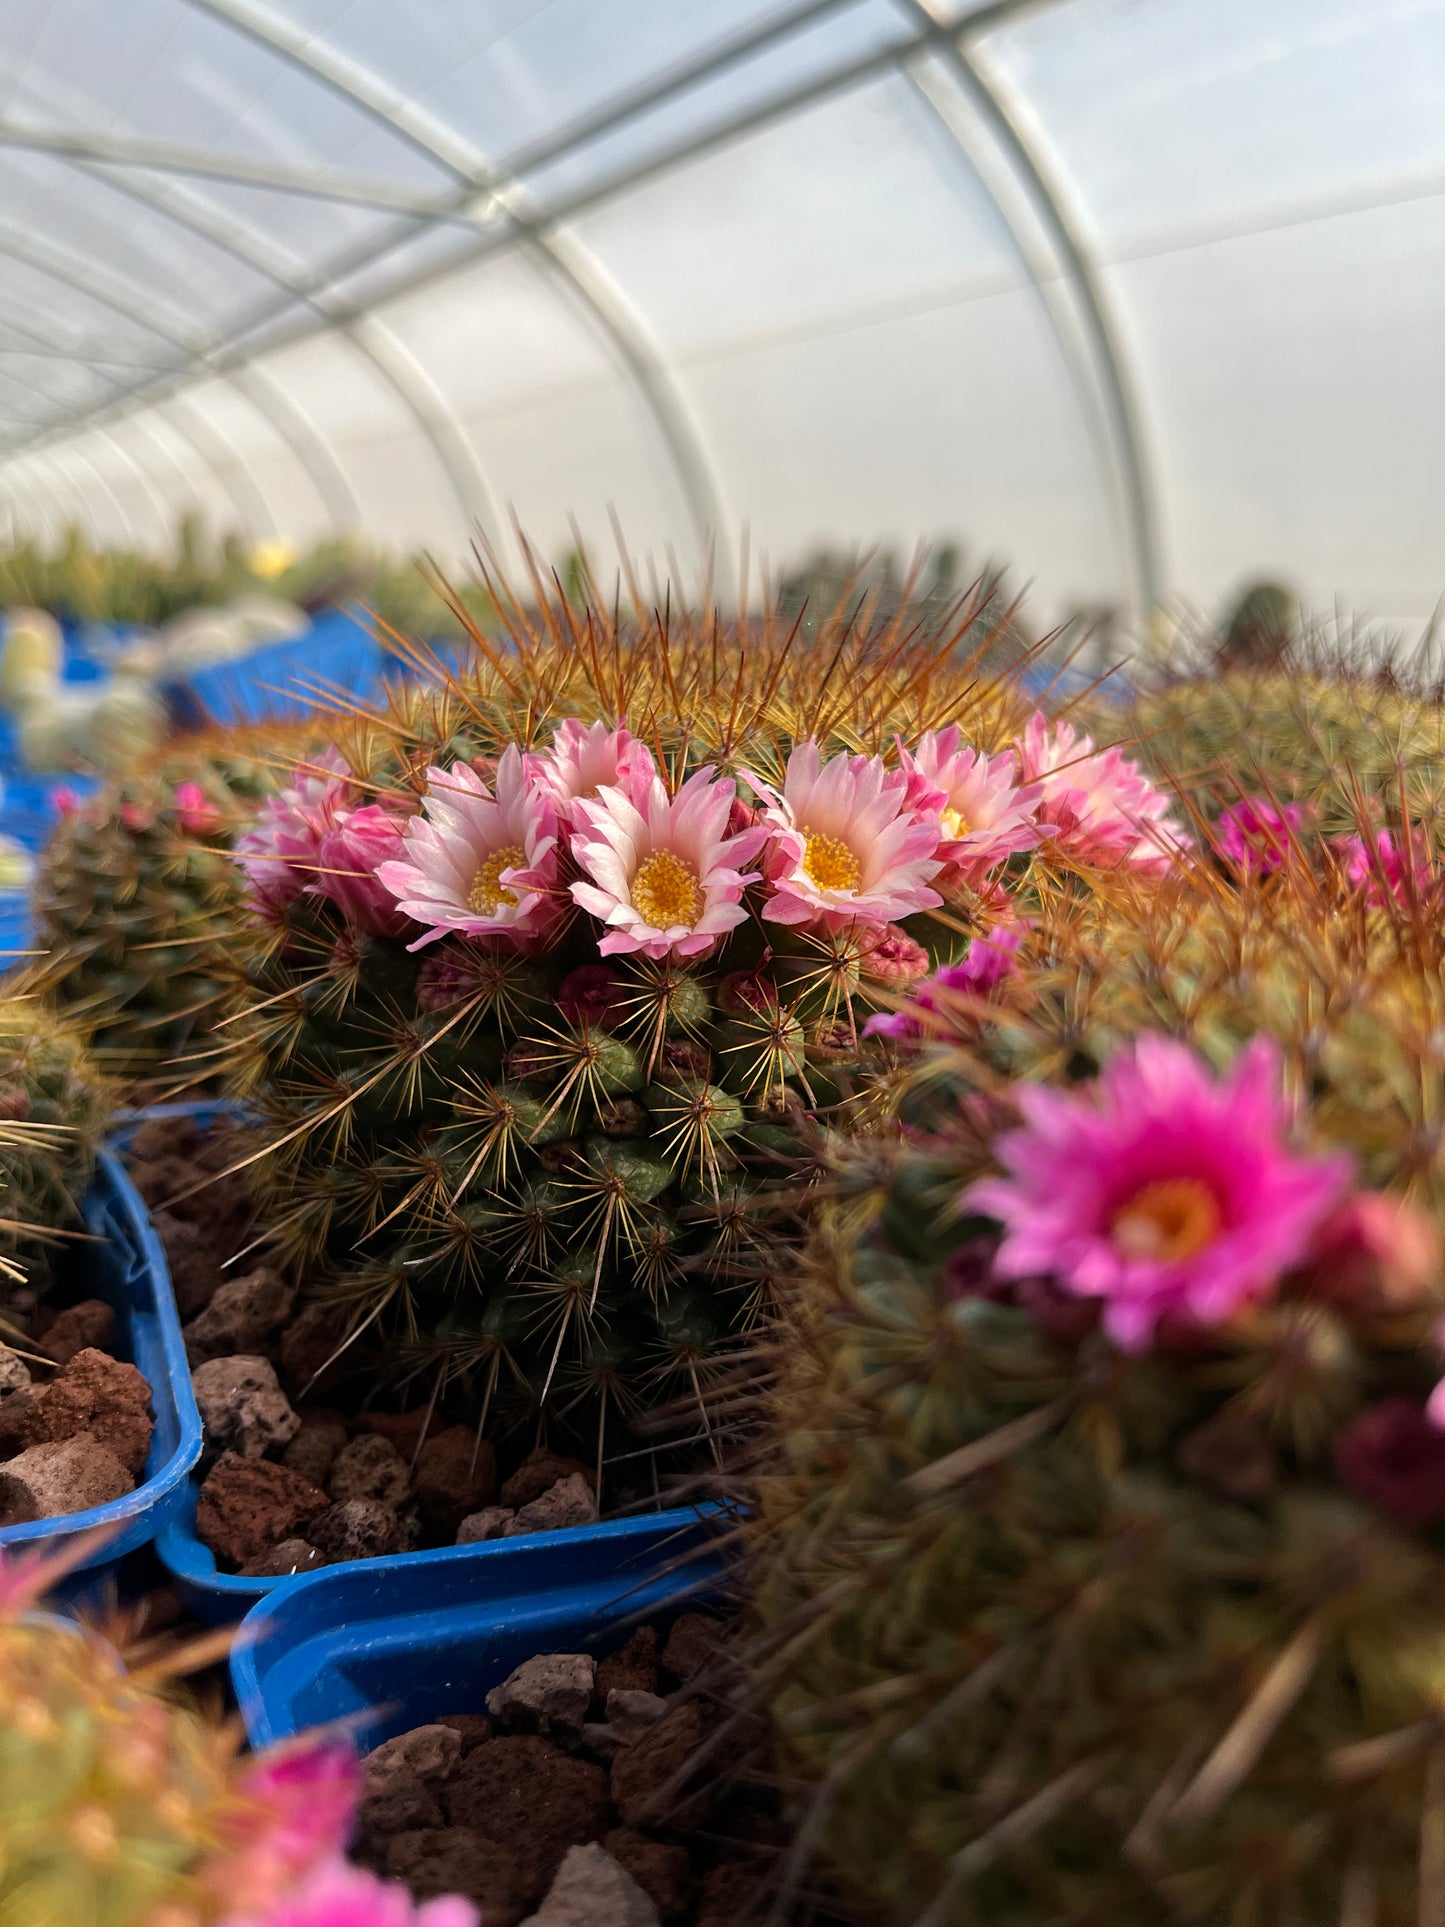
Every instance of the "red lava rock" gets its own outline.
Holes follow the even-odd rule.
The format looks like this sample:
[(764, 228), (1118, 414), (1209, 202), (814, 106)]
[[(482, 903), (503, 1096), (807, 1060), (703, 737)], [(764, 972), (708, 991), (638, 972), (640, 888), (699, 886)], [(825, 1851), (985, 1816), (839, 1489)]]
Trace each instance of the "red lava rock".
[(366, 1412), (359, 1416), (353, 1426), (355, 1434), (373, 1434), (386, 1438), (410, 1466), (415, 1459), (424, 1431), (428, 1437), (435, 1437), (446, 1428), (434, 1410), (423, 1407), (407, 1413)]
[(595, 1472), (579, 1460), (555, 1453), (544, 1447), (537, 1447), (529, 1454), (501, 1487), (500, 1502), (515, 1511), (539, 1498), (559, 1481), (573, 1474), (580, 1474), (595, 1493), (596, 1487)]
[(369, 1788), (397, 1773), (412, 1773), (433, 1789), (442, 1785), (459, 1764), (462, 1754), (461, 1736), (444, 1722), (435, 1722), (411, 1729), (382, 1743), (366, 1757), (364, 1768)]
[(61, 1311), (45, 1331), (38, 1348), (63, 1368), (81, 1351), (90, 1348), (109, 1353), (114, 1338), (115, 1314), (113, 1307), (101, 1300), (89, 1299)]
[(460, 1735), (464, 1759), (478, 1746), (491, 1739), (494, 1731), (493, 1721), (487, 1716), (468, 1713), (439, 1716), (437, 1723), (450, 1727)]
[(400, 1536), (400, 1523), (394, 1509), (375, 1499), (352, 1499), (332, 1505), (310, 1528), (310, 1538), (317, 1547), (337, 1562), (383, 1556), (396, 1550)]
[(201, 1129), (193, 1117), (177, 1116), (143, 1120), (130, 1135), (126, 1153), (137, 1188), (141, 1188), (141, 1179), (135, 1167), (170, 1157), (189, 1157), (201, 1142)]
[(301, 1429), (281, 1453), (281, 1462), (297, 1471), (317, 1485), (325, 1485), (332, 1465), (347, 1440), (346, 1426), (338, 1417), (319, 1417), (313, 1414), (301, 1414)]
[(189, 1320), (204, 1311), (224, 1279), (217, 1250), (206, 1228), (163, 1210), (152, 1210), (152, 1221), (164, 1248), (178, 1309), (183, 1320)]
[(487, 1695), (487, 1711), (500, 1725), (516, 1730), (575, 1735), (580, 1732), (592, 1700), (595, 1676), (595, 1661), (587, 1654), (546, 1654), (525, 1661)]
[(207, 1453), (213, 1456), (228, 1449), (250, 1459), (277, 1456), (299, 1431), (300, 1421), (282, 1391), (270, 1361), (254, 1354), (207, 1360), (192, 1371), (192, 1386), (204, 1427)]
[(675, 1621), (661, 1655), (661, 1668), (681, 1683), (690, 1682), (724, 1654), (724, 1628), (718, 1620), (701, 1613), (685, 1613)]
[(608, 1693), (614, 1690), (633, 1690), (654, 1693), (658, 1691), (658, 1635), (653, 1625), (644, 1625), (637, 1628), (622, 1649), (598, 1661), (596, 1679), (597, 1698), (605, 1704)]
[(331, 1467), (327, 1487), (336, 1502), (359, 1498), (376, 1499), (395, 1508), (400, 1507), (411, 1493), (411, 1479), (408, 1465), (391, 1443), (378, 1434), (360, 1436), (346, 1444), (338, 1453)]
[(390, 1879), (403, 1882), (419, 1902), (454, 1893), (471, 1900), (480, 1910), (485, 1927), (516, 1927), (525, 1910), (522, 1881), (514, 1858), (503, 1845), (468, 1828), (449, 1827), (397, 1833), (388, 1844), (383, 1869)]
[(544, 1902), (525, 1927), (660, 1927), (656, 1909), (629, 1873), (597, 1843), (570, 1847)]
[(259, 1555), (240, 1568), (240, 1577), (285, 1577), (318, 1569), (330, 1563), (326, 1555), (301, 1538), (288, 1538), (273, 1549)]
[(33, 1522), (38, 1518), (35, 1496), (29, 1485), (22, 1480), (11, 1477), (7, 1472), (0, 1472), (0, 1528)]
[(297, 1292), (273, 1267), (260, 1266), (240, 1277), (228, 1278), (215, 1290), (207, 1307), (184, 1330), (188, 1358), (194, 1366), (216, 1358), (263, 1353), (269, 1340), (290, 1317)]
[(676, 1831), (689, 1831), (701, 1823), (726, 1790), (720, 1781), (736, 1750), (726, 1746), (708, 1755), (693, 1775), (686, 1769), (724, 1716), (693, 1699), (674, 1707), (667, 1715), (617, 1752), (611, 1767), (611, 1794), (622, 1822), (632, 1826), (663, 1826)]
[(417, 1773), (404, 1766), (373, 1781), (368, 1780), (357, 1811), (357, 1827), (361, 1833), (374, 1839), (416, 1829), (437, 1829), (443, 1825), (443, 1816), (436, 1794)]
[(77, 1352), (52, 1383), (37, 1393), (25, 1414), (20, 1435), (27, 1445), (54, 1442), (83, 1436), (108, 1447), (134, 1480), (142, 1473), (154, 1429), (149, 1385), (135, 1366), (114, 1359), (90, 1347)]
[(266, 1460), (245, 1459), (227, 1452), (217, 1462), (199, 1491), (196, 1513), (196, 1533), (224, 1564), (235, 1569), (291, 1538), (304, 1534), (331, 1506), (326, 1494), (293, 1470)]
[(608, 1833), (603, 1843), (609, 1853), (631, 1876), (651, 1899), (664, 1923), (679, 1920), (686, 1914), (696, 1887), (688, 1853), (684, 1846), (656, 1839), (634, 1828), (620, 1827)]
[(596, 1523), (598, 1512), (592, 1488), (580, 1474), (573, 1473), (558, 1481), (539, 1497), (523, 1507), (502, 1528), (503, 1538), (588, 1525)]
[(508, 1508), (495, 1506), (484, 1508), (465, 1517), (458, 1526), (454, 1543), (461, 1545), (484, 1542), (505, 1536), (505, 1528), (516, 1515)]
[(524, 1897), (534, 1903), (545, 1893), (569, 1846), (601, 1839), (612, 1821), (606, 1769), (569, 1755), (545, 1739), (533, 1736), (499, 1737), (476, 1749), (463, 1763), (445, 1794), (452, 1824), (472, 1827), (511, 1850), (516, 1859)]
[(745, 1861), (728, 1860), (711, 1869), (704, 1877), (696, 1911), (693, 1918), (693, 1927), (739, 1927), (751, 1920), (761, 1920), (766, 1912), (767, 1882), (761, 1870)]
[[(78, 1437), (33, 1445), (9, 1461), (0, 1477), (12, 1507), (23, 1509), (20, 1489), (29, 1494), (30, 1518), (57, 1517), (111, 1502), (134, 1489), (135, 1479), (110, 1450), (94, 1438)], [(16, 1517), (5, 1523), (20, 1523)]]
[(428, 1527), (450, 1540), (463, 1518), (491, 1504), (497, 1496), (496, 1454), (485, 1440), (479, 1441), (471, 1426), (451, 1426), (424, 1441), (417, 1456), (412, 1484), (419, 1511)]
[(276, 1349), (281, 1375), (297, 1398), (312, 1392), (321, 1395), (344, 1376), (347, 1356), (335, 1357), (346, 1335), (326, 1308), (312, 1303), (304, 1307), (281, 1331)]

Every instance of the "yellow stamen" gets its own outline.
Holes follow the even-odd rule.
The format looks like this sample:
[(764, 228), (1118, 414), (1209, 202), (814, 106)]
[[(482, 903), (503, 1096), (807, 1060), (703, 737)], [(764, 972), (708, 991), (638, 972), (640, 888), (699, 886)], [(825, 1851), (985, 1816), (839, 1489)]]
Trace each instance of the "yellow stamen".
[(503, 904), (514, 907), (518, 900), (515, 892), (501, 886), (499, 878), (504, 870), (525, 866), (525, 851), (517, 846), (509, 846), (493, 853), (478, 869), (467, 899), (469, 910), (480, 915), (491, 915)]
[(631, 904), (654, 930), (679, 926), (693, 927), (702, 911), (704, 899), (697, 872), (687, 861), (669, 850), (655, 852), (640, 866), (631, 886)]
[(1215, 1193), (1200, 1179), (1161, 1180), (1145, 1185), (1114, 1214), (1109, 1231), (1115, 1245), (1126, 1257), (1172, 1262), (1192, 1257), (1215, 1241), (1221, 1228), (1221, 1214)]
[(943, 835), (946, 840), (955, 841), (961, 840), (970, 833), (972, 826), (962, 811), (949, 807), (942, 812), (942, 825)]
[(802, 866), (804, 873), (819, 889), (858, 890), (862, 880), (860, 865), (852, 850), (839, 838), (819, 831), (805, 830), (805, 848)]

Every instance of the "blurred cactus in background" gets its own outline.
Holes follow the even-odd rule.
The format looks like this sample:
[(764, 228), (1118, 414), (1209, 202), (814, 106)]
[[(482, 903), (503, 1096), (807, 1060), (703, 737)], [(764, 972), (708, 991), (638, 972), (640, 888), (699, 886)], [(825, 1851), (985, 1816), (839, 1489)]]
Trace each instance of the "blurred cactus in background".
[(0, 1217), (0, 1257), (23, 1264), (33, 1288), (45, 1288), (54, 1233), (79, 1228), (79, 1204), (93, 1172), (95, 1152), (110, 1118), (111, 1090), (90, 1053), (87, 1028), (46, 1008), (34, 977), (12, 977), (0, 1002)]
[(1354, 876), (1329, 851), (1265, 866), (1193, 861), (1145, 890), (1116, 875), (1105, 892), (1066, 888), (1041, 905), (1002, 969), (970, 984), (937, 972), (890, 1027), (915, 1079), (899, 1101), (907, 1135), (835, 1144), (829, 1208), (766, 1358), (776, 1414), (752, 1497), (762, 1697), (775, 1709), (781, 1762), (811, 1790), (803, 1831), (866, 1904), (901, 1924), (1363, 1920), (1414, 1927), (1438, 1890), (1433, 1842), (1445, 1770), (1436, 1717), (1445, 1634), (1445, 1393), (1440, 1392), (1445, 1076), (1441, 877), (1426, 853), (1405, 892)]

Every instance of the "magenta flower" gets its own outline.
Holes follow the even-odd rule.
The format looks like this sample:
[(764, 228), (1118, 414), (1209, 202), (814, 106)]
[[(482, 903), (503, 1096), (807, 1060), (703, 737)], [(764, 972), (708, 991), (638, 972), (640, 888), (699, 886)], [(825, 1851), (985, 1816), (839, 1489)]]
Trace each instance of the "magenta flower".
[(51, 801), (58, 815), (66, 817), (79, 813), (82, 806), (78, 792), (71, 785), (59, 785), (51, 793)]
[(629, 790), (607, 786), (593, 799), (578, 798), (573, 809), (578, 828), (570, 847), (584, 877), (570, 887), (575, 902), (609, 926), (598, 947), (603, 955), (638, 951), (652, 959), (697, 957), (710, 952), (725, 933), (745, 919), (744, 892), (761, 874), (748, 868), (767, 840), (766, 830), (757, 827), (729, 837), (726, 830), (736, 790), (732, 780), (715, 780), (711, 765), (697, 772), (671, 798), (657, 774), (632, 778)]
[(263, 915), (278, 916), (312, 883), (321, 840), (334, 823), (338, 813), (353, 804), (354, 792), (344, 760), (337, 749), (330, 747), (310, 765), (296, 771), (294, 784), (263, 802), (254, 825), (235, 840), (234, 854), (247, 874), (249, 900)]
[(1017, 1093), (1025, 1127), (1005, 1134), (994, 1147), (1007, 1175), (981, 1179), (963, 1194), (966, 1207), (998, 1219), (1006, 1232), (996, 1265), (1002, 1277), (1052, 1276), (1065, 1291), (1103, 1301), (1105, 1330), (1123, 1350), (1143, 1350), (1165, 1314), (1176, 1313), (1205, 1328), (1224, 1323), (1240, 1308), (1261, 1297), (1307, 1252), (1311, 1236), (1348, 1181), (1351, 1160), (1343, 1154), (1313, 1156), (1291, 1151), (1285, 1141), (1291, 1113), (1280, 1094), (1279, 1054), (1273, 1039), (1255, 1038), (1219, 1082), (1187, 1046), (1150, 1034), (1112, 1060), (1086, 1095), (1028, 1086)]
[(1268, 874), (1279, 870), (1287, 859), (1293, 838), (1305, 820), (1306, 810), (1296, 805), (1276, 806), (1265, 797), (1244, 798), (1221, 811), (1216, 834), (1216, 847), (1220, 855), (1247, 871), (1257, 874)]
[(187, 835), (210, 836), (221, 824), (221, 812), (197, 782), (188, 780), (177, 784), (174, 791), (174, 804), (180, 829)]
[(229, 1823), (220, 1854), (206, 1865), (205, 1882), (219, 1901), (235, 1910), (236, 1921), (271, 1920), (270, 1909), (298, 1883), (343, 1854), (362, 1789), (362, 1769), (353, 1748), (346, 1742), (322, 1738), (302, 1741), (262, 1757), (246, 1772), (239, 1786), (247, 1801), (239, 1816)]
[(422, 815), (411, 818), (404, 829), (401, 858), (381, 863), (376, 875), (403, 913), (427, 929), (409, 948), (415, 951), (451, 932), (530, 945), (545, 939), (558, 916), (558, 820), (552, 799), (529, 777), (521, 751), (512, 744), (497, 763), (495, 795), (468, 764), (456, 763), (450, 771), (429, 768)]
[(1386, 829), (1367, 839), (1357, 835), (1333, 840), (1347, 882), (1355, 890), (1363, 889), (1370, 904), (1382, 905), (1388, 896), (1403, 905), (1426, 899), (1433, 882), (1426, 839), (1417, 831), (1411, 831), (1407, 840)]
[(416, 1904), (403, 1885), (386, 1881), (337, 1857), (319, 1866), (292, 1891), (260, 1910), (233, 1913), (225, 1917), (221, 1927), (479, 1927), (480, 1916), (474, 1904), (458, 1896), (445, 1896)]
[(396, 938), (408, 932), (407, 920), (399, 911), (393, 896), (378, 879), (379, 867), (401, 854), (405, 819), (383, 804), (369, 804), (356, 809), (337, 812), (334, 823), (322, 836), (316, 852), (314, 878), (307, 890), (333, 901), (357, 930)]
[(527, 755), (528, 770), (555, 803), (562, 822), (573, 828), (583, 828), (572, 810), (576, 801), (595, 799), (602, 787), (628, 787), (635, 778), (644, 783), (656, 772), (651, 751), (622, 724), (610, 731), (601, 721), (588, 726), (569, 718), (558, 726), (549, 750)]
[(1019, 785), (1017, 760), (1008, 752), (991, 758), (964, 746), (957, 724), (923, 734), (912, 754), (899, 742), (900, 763), (909, 779), (910, 804), (923, 817), (941, 816), (942, 837), (936, 853), (946, 866), (939, 880), (944, 886), (958, 878), (981, 878), (1016, 853), (1035, 848), (1047, 835), (1036, 817), (1044, 793), (1040, 784)]
[(908, 780), (902, 771), (888, 771), (879, 757), (839, 755), (823, 762), (817, 742), (808, 740), (790, 754), (781, 794), (749, 771), (746, 778), (764, 801), (763, 818), (773, 837), (765, 866), (773, 892), (763, 907), (763, 916), (774, 922), (842, 930), (856, 923), (885, 924), (942, 904), (931, 883), (943, 866), (936, 855), (941, 833), (940, 815), (918, 817), (908, 803)]
[(1149, 874), (1164, 874), (1189, 840), (1170, 813), (1170, 799), (1144, 776), (1140, 769), (1115, 746), (1098, 753), (1089, 737), (1060, 721), (1051, 732), (1042, 713), (1035, 713), (1015, 747), (1024, 781), (1041, 786), (1040, 819), (1055, 831), (1056, 846), (1073, 858), (1109, 868), (1130, 868)]
[(907, 1009), (870, 1016), (864, 1028), (864, 1036), (884, 1035), (898, 1042), (912, 1042), (927, 1035), (938, 1035), (947, 1027), (942, 1020), (957, 997), (988, 998), (1017, 968), (1016, 955), (1028, 926), (1022, 921), (1004, 923), (973, 939), (962, 962), (941, 967), (917, 987)]

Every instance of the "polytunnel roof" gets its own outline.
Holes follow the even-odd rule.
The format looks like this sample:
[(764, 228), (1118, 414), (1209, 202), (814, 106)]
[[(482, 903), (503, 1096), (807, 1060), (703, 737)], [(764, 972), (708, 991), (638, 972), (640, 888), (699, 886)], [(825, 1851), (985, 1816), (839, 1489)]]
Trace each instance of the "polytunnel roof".
[(1168, 593), (1209, 601), (1262, 573), (1380, 617), (1421, 619), (1445, 581), (1436, 482), (1445, 404), (1445, 0), (284, 0), (9, 0), (0, 11), (0, 500), (13, 527), (52, 539), (72, 520), (117, 543), (162, 547), (182, 514), (297, 543), (339, 532), (457, 556), (477, 525), (507, 553), (513, 515), (549, 554), (616, 521), (633, 550), (695, 562), (710, 539), (783, 563), (825, 544), (958, 540), (969, 564), (999, 558), (1033, 581), (1043, 616), (1081, 605), (1141, 611)]

